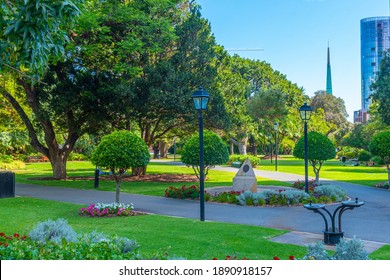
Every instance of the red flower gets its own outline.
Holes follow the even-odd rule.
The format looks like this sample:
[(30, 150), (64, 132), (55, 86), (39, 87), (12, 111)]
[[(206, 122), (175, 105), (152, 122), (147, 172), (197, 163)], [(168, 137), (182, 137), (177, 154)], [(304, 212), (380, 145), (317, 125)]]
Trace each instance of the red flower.
[(281, 259), (276, 256), (274, 256), (273, 259), (275, 260), (279, 260)]
[(225, 260), (230, 260), (231, 258), (228, 254), (225, 258)]
[(19, 238), (21, 236), (17, 233), (16, 232), (13, 236), (16, 238)]
[(214, 257), (212, 260), (216, 260), (218, 259)]
[(289, 260), (295, 260), (295, 257), (292, 255), (293, 256), (289, 256)]
[(4, 232), (0, 232), (0, 236), (5, 236), (5, 233)]

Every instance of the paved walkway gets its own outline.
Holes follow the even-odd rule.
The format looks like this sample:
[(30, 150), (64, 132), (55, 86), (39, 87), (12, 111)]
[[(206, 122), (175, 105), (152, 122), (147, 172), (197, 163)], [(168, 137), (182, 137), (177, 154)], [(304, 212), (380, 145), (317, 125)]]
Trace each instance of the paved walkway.
[[(316, 240), (323, 240), (322, 231), (324, 227), (323, 219), (319, 215), (300, 207), (245, 207), (234, 205), (211, 203), (205, 203), (205, 216), (207, 221), (216, 221), (251, 225), (290, 230), (290, 233), (273, 240), (279, 242), (303, 245), (312, 243)], [(348, 211), (343, 214), (343, 229), (346, 238), (356, 237), (365, 241), (366, 249), (371, 252), (385, 244), (390, 244), (390, 190), (376, 189), (358, 185), (322, 179), (321, 182), (338, 185), (346, 189), (350, 197), (359, 197), (359, 200), (365, 201), (365, 205), (352, 211)], [(84, 190), (41, 186), (25, 184), (16, 184), (16, 195), (83, 204), (87, 204), (99, 202), (111, 203), (115, 198), (115, 193), (94, 190), (91, 183), (91, 190)], [(121, 193), (121, 202), (128, 203), (134, 203), (136, 210), (164, 215), (199, 219), (199, 201), (181, 200), (159, 197)], [(256, 170), (256, 175), (261, 177), (290, 182), (298, 180), (304, 180), (302, 176), (278, 172)], [(237, 172), (238, 168), (226, 167), (215, 167), (219, 170)], [(181, 165), (176, 162), (164, 162), (170, 164)], [(327, 207), (332, 211), (337, 205)]]

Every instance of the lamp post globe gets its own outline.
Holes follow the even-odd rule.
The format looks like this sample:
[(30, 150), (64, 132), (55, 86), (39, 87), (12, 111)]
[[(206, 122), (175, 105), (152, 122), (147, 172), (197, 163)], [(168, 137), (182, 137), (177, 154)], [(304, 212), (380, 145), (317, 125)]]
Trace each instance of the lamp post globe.
[(307, 127), (307, 123), (310, 119), (312, 112), (312, 108), (306, 103), (304, 103), (304, 105), (300, 107), (299, 111), (300, 113), (301, 118), (304, 122), (304, 151), (305, 171), (305, 192), (308, 193), (308, 144)]
[(196, 110), (201, 111), (206, 110), (208, 105), (208, 102), (210, 98), (209, 94), (200, 86), (197, 91), (196, 91), (192, 94), (192, 98), (194, 103), (194, 106)]
[(196, 91), (192, 94), (192, 97), (195, 109), (198, 111), (199, 125), (199, 147), (200, 145), (199, 154), (199, 170), (200, 192), (200, 220), (203, 221), (205, 220), (205, 209), (204, 186), (204, 150), (203, 127), (203, 111), (207, 109), (208, 104), (210, 97), (208, 93), (201, 87)]

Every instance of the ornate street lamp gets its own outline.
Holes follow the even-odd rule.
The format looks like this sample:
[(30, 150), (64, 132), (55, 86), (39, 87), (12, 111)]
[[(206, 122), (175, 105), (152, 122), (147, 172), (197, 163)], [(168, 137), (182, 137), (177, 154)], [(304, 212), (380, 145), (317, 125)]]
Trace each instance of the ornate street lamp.
[(279, 126), (278, 122), (274, 122), (275, 138), (275, 170), (276, 172), (278, 167), (277, 165), (278, 149), (277, 134)]
[(200, 171), (199, 169), (200, 189), (200, 220), (203, 221), (205, 220), (205, 210), (204, 187), (204, 153), (203, 130), (203, 111), (207, 109), (208, 102), (210, 98), (209, 94), (201, 87), (199, 87), (198, 90), (193, 93), (192, 97), (194, 104), (195, 108), (198, 112), (199, 124), (199, 132), (200, 150), (199, 163)]
[(312, 112), (312, 108), (306, 103), (304, 103), (304, 105), (300, 107), (299, 111), (300, 113), (301, 118), (304, 122), (304, 151), (305, 171), (305, 192), (308, 193), (308, 144), (307, 127), (307, 123), (310, 119)]

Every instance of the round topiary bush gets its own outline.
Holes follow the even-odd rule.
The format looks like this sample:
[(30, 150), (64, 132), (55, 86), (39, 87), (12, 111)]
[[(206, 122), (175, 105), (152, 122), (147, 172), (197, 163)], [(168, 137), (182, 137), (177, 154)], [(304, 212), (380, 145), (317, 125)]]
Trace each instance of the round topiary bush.
[[(216, 165), (228, 163), (229, 159), (229, 155), (228, 148), (221, 138), (215, 133), (207, 130), (204, 130), (204, 163), (205, 177), (208, 173), (208, 170)], [(199, 149), (199, 135), (195, 134), (186, 143), (183, 148), (181, 159), (183, 163), (193, 168), (197, 177), (199, 178)]]
[[(316, 176), (316, 183), (319, 184), (319, 173), (321, 168), (323, 164), (326, 160), (333, 159), (336, 155), (335, 147), (328, 137), (320, 133), (312, 131), (308, 133), (308, 160), (311, 165)], [(294, 148), (293, 155), (298, 158), (304, 159), (304, 137), (301, 137)]]
[(148, 148), (145, 142), (137, 135), (128, 131), (116, 131), (108, 135), (104, 136), (93, 153), (91, 159), (92, 163), (97, 166), (109, 169), (113, 175), (116, 182), (116, 202), (119, 203), (120, 186), (121, 178), (127, 169), (132, 168), (145, 168), (149, 162), (150, 156)]

